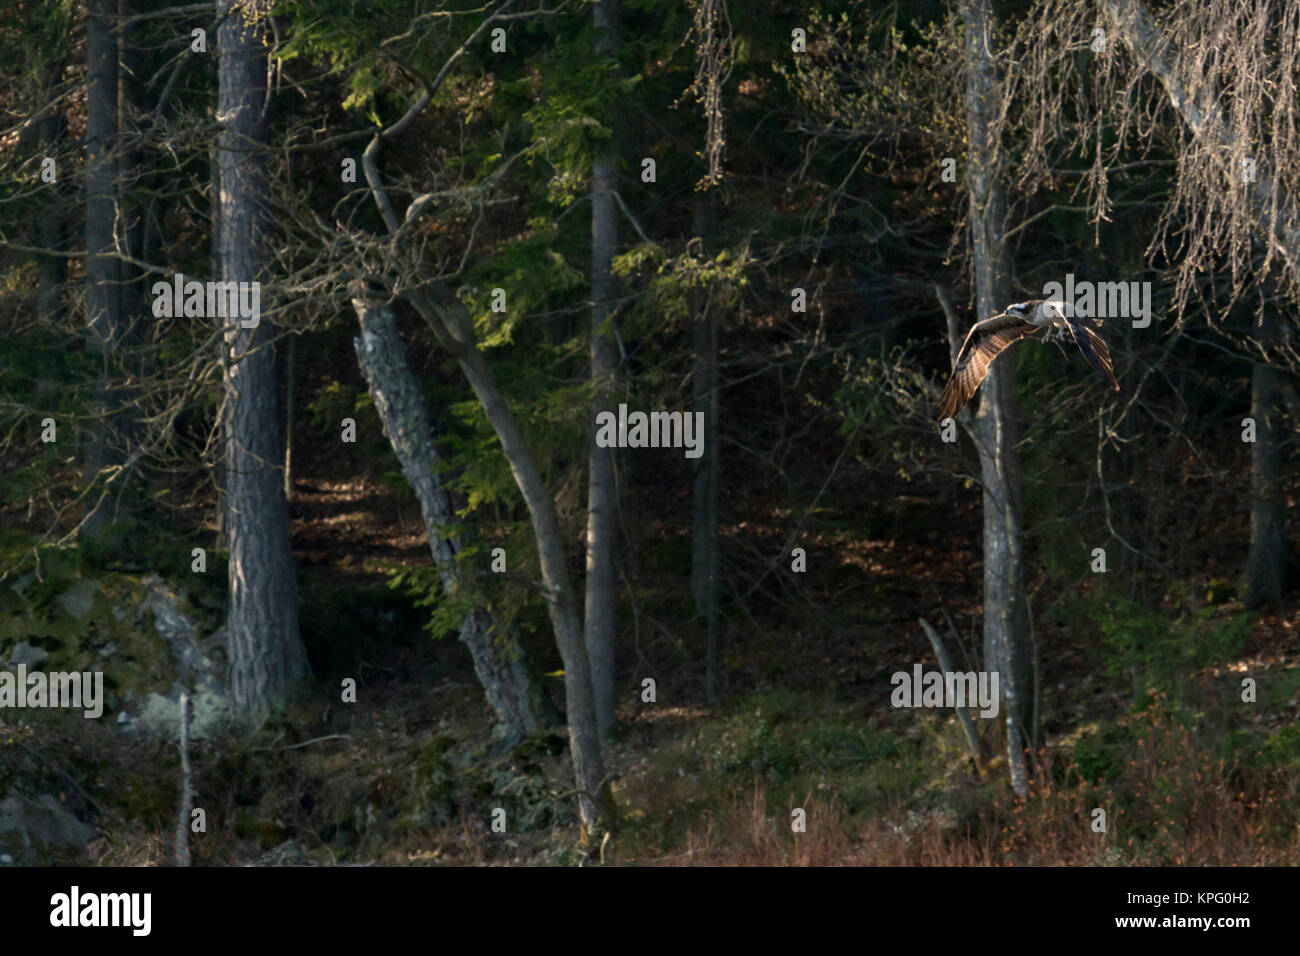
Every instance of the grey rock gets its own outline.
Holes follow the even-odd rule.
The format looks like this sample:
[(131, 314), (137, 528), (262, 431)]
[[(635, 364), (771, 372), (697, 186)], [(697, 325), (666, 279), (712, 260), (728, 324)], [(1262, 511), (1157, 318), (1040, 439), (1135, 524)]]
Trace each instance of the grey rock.
[(45, 650), (28, 643), (24, 640), (15, 645), (9, 660), (9, 667), (14, 668), (20, 665), (26, 665), (29, 669), (39, 665), (48, 659), (49, 655)]
[(203, 670), (206, 662), (198, 644), (198, 627), (181, 613), (176, 598), (167, 592), (161, 579), (152, 574), (146, 581), (150, 588), (141, 604), (140, 611), (153, 611), (156, 631), (168, 644), (177, 662), (184, 669)]
[(0, 801), (0, 854), (22, 862), (35, 862), (52, 851), (81, 850), (95, 837), (95, 830), (60, 805), (55, 797), (49, 794), (40, 794), (34, 801), (27, 798), (12, 788), (7, 797)]

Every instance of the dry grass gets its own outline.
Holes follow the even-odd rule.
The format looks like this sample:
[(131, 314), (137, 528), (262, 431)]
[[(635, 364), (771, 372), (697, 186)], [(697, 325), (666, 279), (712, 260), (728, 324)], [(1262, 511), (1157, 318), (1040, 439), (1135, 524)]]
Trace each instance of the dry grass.
[[(949, 866), (1300, 865), (1300, 781), (1293, 775), (1273, 771), (1254, 773), (1211, 756), (1186, 723), (1176, 719), (1158, 694), (1150, 705), (1127, 720), (1136, 745), (1116, 776), (1103, 782), (1084, 780), (1067, 750), (1040, 751), (1030, 796), (1024, 802), (993, 791), (975, 819), (961, 825), (952, 809), (912, 810), (899, 806), (877, 816), (848, 813), (836, 800), (809, 792), (798, 804), (807, 812), (807, 832), (792, 833), (790, 807), (770, 805), (769, 790), (758, 776), (745, 795), (725, 802), (685, 829), (680, 846), (645, 847), (638, 864), (674, 866)], [(1096, 808), (1106, 811), (1105, 832), (1093, 830)]]
[[(752, 738), (793, 763), (788, 773), (752, 765), (748, 750), (736, 760), (733, 737), (755, 724), (753, 700), (731, 715), (682, 714), (678, 719), (646, 722), (646, 737), (610, 747), (626, 774), (619, 792), (624, 826), (605, 851), (606, 863), (659, 866), (967, 866), (1300, 865), (1300, 780), (1273, 761), (1247, 753), (1219, 757), (1224, 738), (1198, 728), (1158, 693), (1147, 706), (1107, 727), (1120, 759), (1098, 771), (1097, 749), (1085, 754), (1076, 738), (1039, 751), (1029, 799), (1013, 800), (999, 776), (983, 784), (947, 737), (955, 732), (943, 719), (933, 719), (914, 742), (865, 756), (855, 768), (825, 742), (854, 715), (813, 706), (821, 722), (803, 722), (797, 696), (762, 705), (770, 729)], [(598, 862), (599, 848), (577, 846), (562, 790), (569, 770), (565, 753), (539, 752), (510, 762), (507, 775), (532, 774), (538, 798), (556, 807), (548, 822), (536, 829), (493, 834), (489, 812), (501, 795), (472, 791), (493, 778), (485, 775), (454, 779), (454, 811), (440, 823), (430, 815), (427, 747), (449, 729), (440, 722), (392, 731), (353, 720), (349, 739), (290, 751), (264, 747), (246, 761), (208, 754), (204, 781), (213, 827), (194, 847), (199, 865), (248, 863), (281, 839), (293, 837), (316, 864), (367, 861), (388, 865), (559, 865)], [(171, 865), (171, 747), (125, 743), (104, 727), (85, 740), (10, 726), (11, 739), (67, 755), (68, 767), (38, 766), (48, 788), (69, 772), (88, 781), (86, 797), (104, 810), (94, 814), (100, 834), (79, 862), (95, 865)], [(353, 817), (354, 843), (342, 846), (323, 829), (328, 820), (345, 818), (356, 804), (375, 807), (374, 821)], [(807, 773), (793, 765), (801, 752), (785, 732), (800, 725), (808, 747), (822, 747), (820, 764)], [(256, 796), (252, 814), (259, 827), (275, 823), (273, 836), (238, 832), (239, 803)], [(910, 774), (920, 759), (923, 783), (908, 792), (885, 784), (906, 765)], [(862, 802), (862, 778), (880, 783), (877, 802)], [(214, 775), (242, 765), (247, 776), (219, 785)], [(806, 811), (806, 831), (793, 833), (791, 811)], [(304, 787), (316, 795), (314, 811), (300, 806)], [(1092, 829), (1097, 808), (1106, 811), (1105, 833)], [(452, 748), (447, 766), (462, 767)]]

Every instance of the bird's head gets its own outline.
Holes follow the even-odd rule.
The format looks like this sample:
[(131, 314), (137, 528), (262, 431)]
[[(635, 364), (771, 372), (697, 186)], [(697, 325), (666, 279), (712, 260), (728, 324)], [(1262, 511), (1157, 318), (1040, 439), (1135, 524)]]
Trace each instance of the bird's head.
[(1022, 318), (1031, 318), (1035, 316), (1043, 300), (1029, 300), (1029, 301), (1013, 304), (1006, 308), (1005, 312)]

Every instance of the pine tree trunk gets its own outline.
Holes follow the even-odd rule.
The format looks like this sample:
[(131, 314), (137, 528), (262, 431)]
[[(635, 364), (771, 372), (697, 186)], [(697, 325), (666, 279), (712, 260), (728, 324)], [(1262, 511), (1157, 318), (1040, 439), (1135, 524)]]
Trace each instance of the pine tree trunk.
[[(229, 680), (235, 719), (252, 724), (286, 703), (295, 685), (310, 672), (299, 630), (295, 570), (290, 548), (288, 515), (282, 487), (282, 419), (277, 385), (272, 323), (264, 315), (255, 328), (244, 328), (237, 316), (225, 320), (225, 340), (229, 358), (226, 380), (225, 478), (227, 485), (226, 528), (229, 540)], [(245, 4), (224, 19), (219, 29), (219, 85), (220, 249), (223, 280), (246, 282), (265, 279), (265, 261), (267, 185), (259, 148), (265, 143), (266, 51), (264, 38), (266, 6)], [(232, 0), (222, 0), (219, 13), (228, 14)]]
[(297, 335), (288, 335), (287, 340), (286, 371), (287, 375), (286, 390), (284, 459), (284, 494), (287, 502), (292, 499), (294, 478), (293, 469), (293, 449), (295, 429), (296, 380), (297, 374)]
[[(218, 455), (213, 468), (213, 477), (216, 491), (215, 512), (215, 536), (214, 547), (218, 550), (228, 550), (227, 519), (227, 488), (225, 458), (225, 451), (227, 444), (227, 428), (229, 417), (223, 405), (216, 423)], [(221, 246), (221, 224), (220, 201), (221, 193), (219, 151), (213, 140), (209, 148), (210, 193), (209, 226), (211, 240), (209, 263), (212, 276), (220, 276), (222, 269)], [(223, 348), (221, 352), (221, 361), (223, 382), (229, 379), (230, 352)]]

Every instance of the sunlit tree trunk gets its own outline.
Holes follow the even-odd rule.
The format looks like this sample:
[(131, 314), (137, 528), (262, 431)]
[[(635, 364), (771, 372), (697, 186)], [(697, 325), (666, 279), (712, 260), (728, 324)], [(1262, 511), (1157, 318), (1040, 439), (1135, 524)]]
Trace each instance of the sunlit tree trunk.
[[(984, 600), (983, 609), (985, 667), (1000, 673), (1011, 780), (1015, 792), (1023, 797), (1027, 792), (1025, 733), (1032, 667), (1022, 547), (1019, 457), (1016, 449), (1017, 421), (1014, 366), (1008, 358), (993, 364), (980, 390), (979, 406), (974, 418), (974, 434), (980, 460), (983, 489)], [(1002, 233), (1005, 208), (999, 177), (1002, 156), (992, 131), (1000, 94), (991, 49), (994, 22), (989, 0), (963, 0), (961, 11), (965, 26), (972, 258), (976, 289), (977, 320), (997, 314), (1008, 302), (1008, 269)]]

